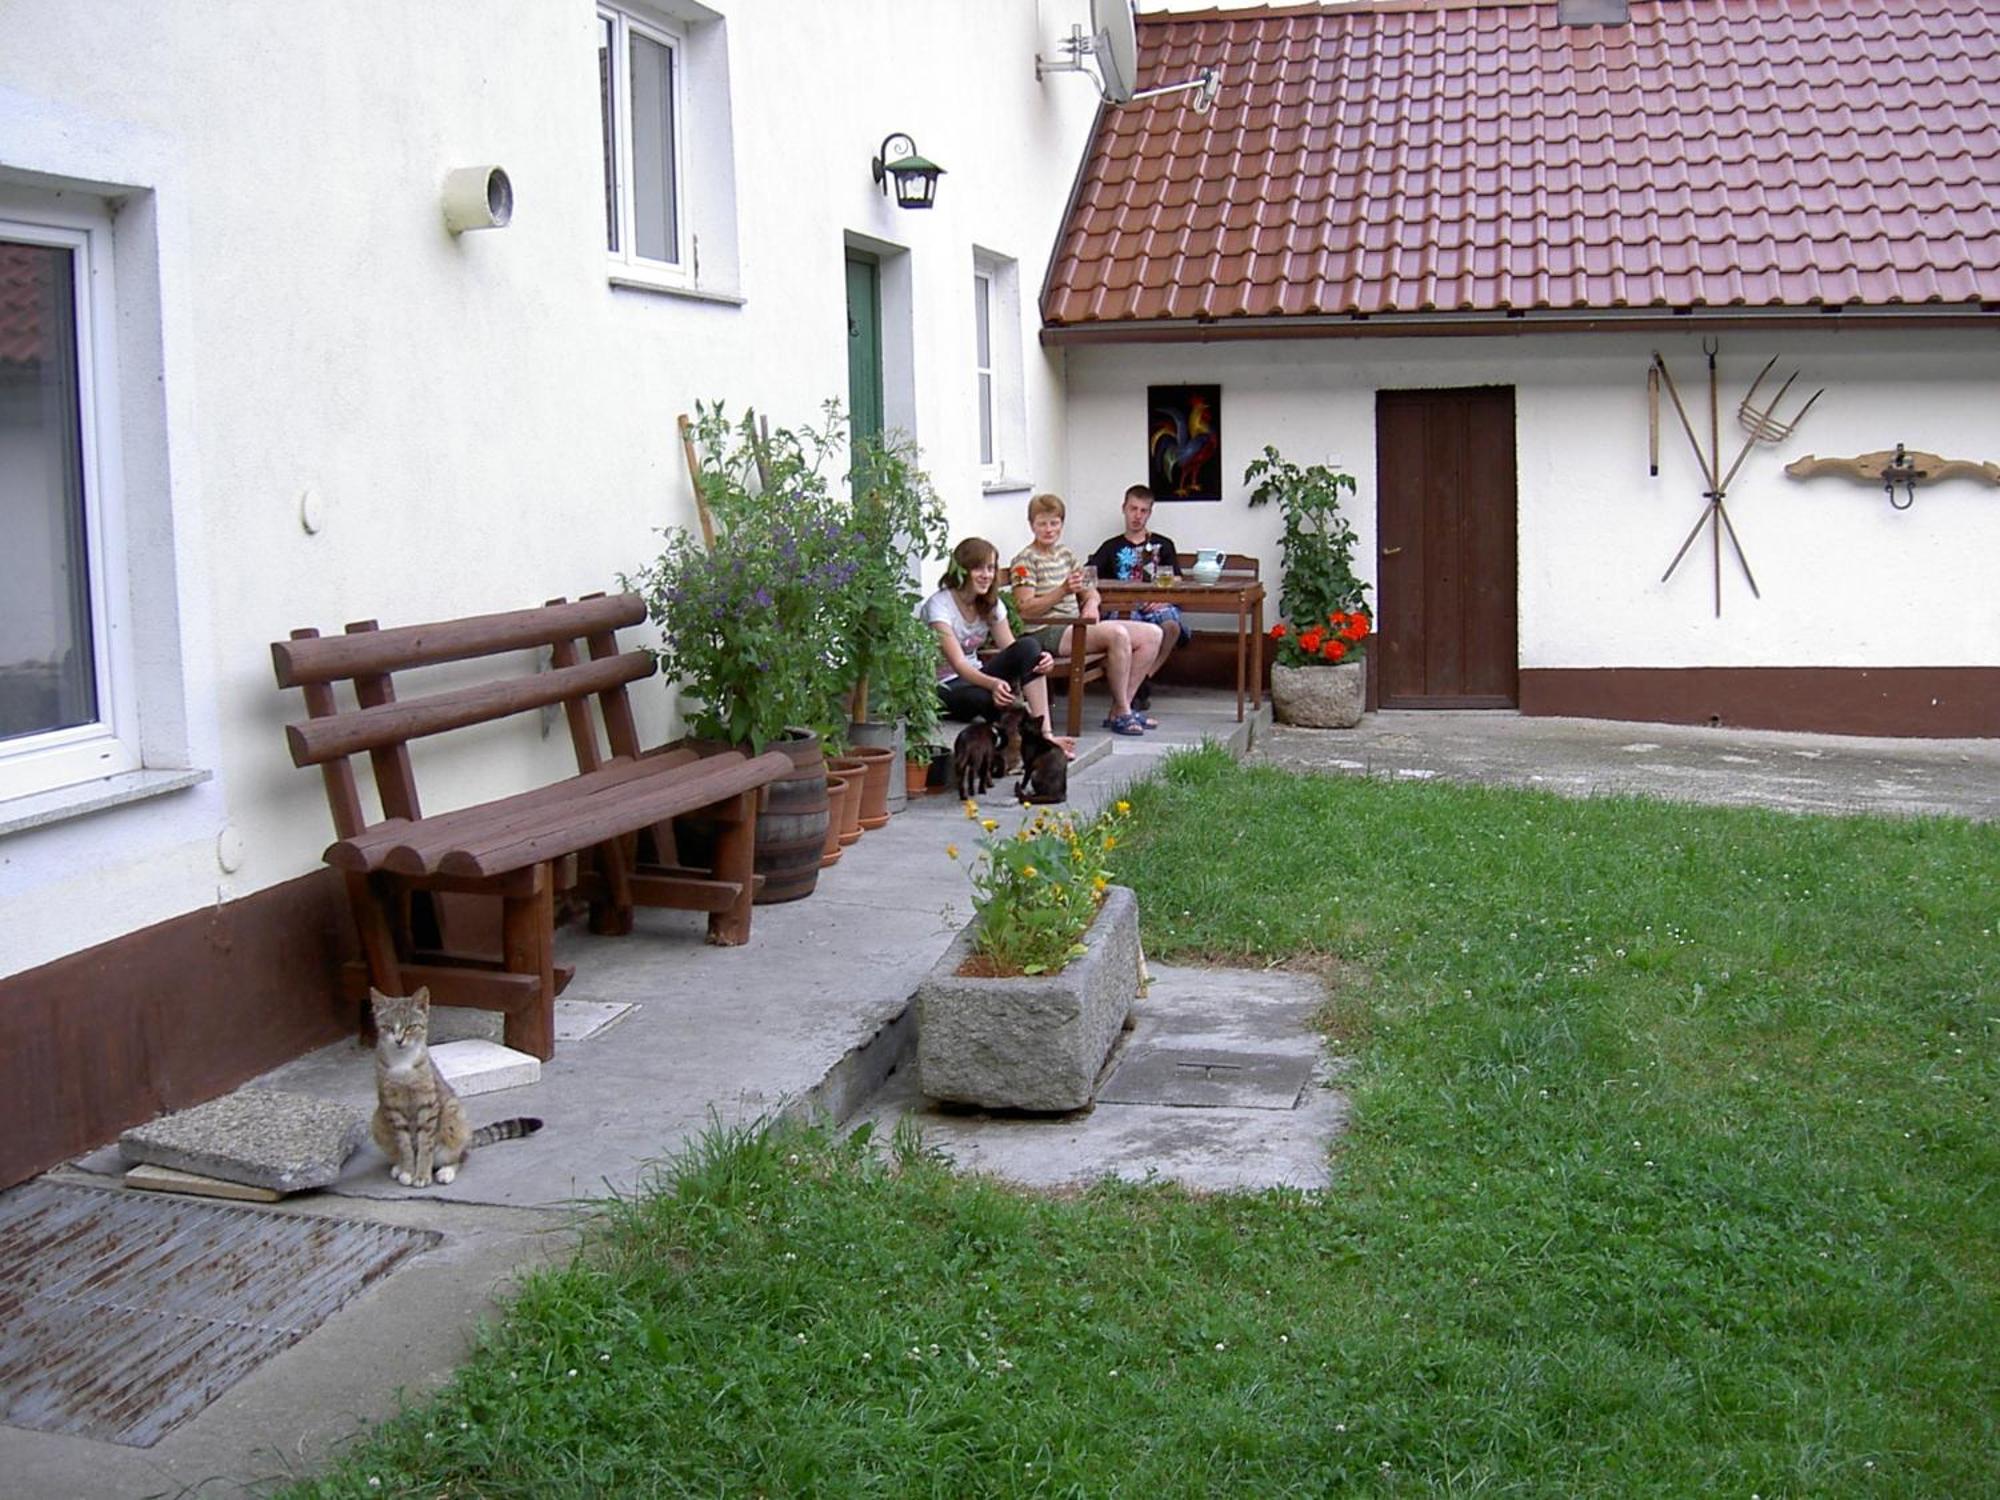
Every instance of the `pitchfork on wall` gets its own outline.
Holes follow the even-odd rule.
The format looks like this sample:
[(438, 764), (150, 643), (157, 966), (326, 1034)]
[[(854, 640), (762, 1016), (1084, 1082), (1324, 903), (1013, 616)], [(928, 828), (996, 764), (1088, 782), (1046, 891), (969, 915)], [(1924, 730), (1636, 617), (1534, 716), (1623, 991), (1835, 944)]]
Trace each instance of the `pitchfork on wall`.
[(1762, 597), (1725, 506), (1728, 489), (1752, 449), (1760, 442), (1775, 445), (1787, 439), (1824, 390), (1816, 391), (1789, 421), (1779, 420), (1778, 409), (1799, 373), (1789, 376), (1766, 407), (1758, 408), (1754, 400), (1762, 382), (1778, 361), (1773, 355), (1738, 406), (1738, 418), (1748, 435), (1726, 475), (1720, 469), (1719, 383), (1717, 369), (1718, 341), (1704, 338), (1702, 347), (1707, 360), (1710, 390), (1710, 441), (1706, 453), (1692, 426), (1667, 365), (1658, 351), (1652, 352), (1653, 366), (1666, 387), (1708, 486), (1704, 492), (1705, 508), (1660, 580), (1669, 580), (1689, 551), (1704, 526), (1710, 527), (1712, 539), (1715, 615), (1721, 616), (1722, 539), (1725, 533), (1754, 597)]

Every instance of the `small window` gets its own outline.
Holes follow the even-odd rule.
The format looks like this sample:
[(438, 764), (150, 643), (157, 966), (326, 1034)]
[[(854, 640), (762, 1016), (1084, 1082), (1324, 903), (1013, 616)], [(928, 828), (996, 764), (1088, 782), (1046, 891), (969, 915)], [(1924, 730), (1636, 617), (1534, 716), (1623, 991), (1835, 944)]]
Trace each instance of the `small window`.
[(118, 605), (115, 464), (106, 460), (106, 433), (115, 431), (115, 369), (108, 332), (112, 278), (109, 217), (94, 222), (72, 214), (62, 224), (0, 218), (0, 772), (0, 799), (122, 772), (136, 767), (128, 673), (120, 663), (121, 613)]
[(999, 467), (996, 455), (994, 398), (995, 394), (992, 352), (993, 294), (992, 275), (981, 267), (974, 272), (975, 368), (977, 392), (980, 463), (983, 471), (996, 474)]
[(973, 261), (973, 384), (976, 403), (980, 481), (986, 492), (1015, 491), (1027, 485), (1027, 431), (1021, 337), (1021, 310), (1018, 261), (983, 250), (975, 250)]
[(686, 266), (683, 144), (685, 79), (680, 34), (612, 6), (599, 8), (599, 71), (607, 249), (614, 261), (659, 273), (683, 274)]

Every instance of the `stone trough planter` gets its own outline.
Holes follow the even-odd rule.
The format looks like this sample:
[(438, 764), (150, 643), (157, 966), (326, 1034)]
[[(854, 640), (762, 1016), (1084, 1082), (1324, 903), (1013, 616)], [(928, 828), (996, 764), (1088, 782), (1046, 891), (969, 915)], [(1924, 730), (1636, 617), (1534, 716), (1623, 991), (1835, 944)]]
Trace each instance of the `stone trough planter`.
[(1274, 664), (1271, 669), (1271, 695), (1274, 713), (1279, 722), (1296, 726), (1320, 728), (1352, 728), (1359, 724), (1364, 714), (1366, 683), (1365, 663), (1359, 661), (1296, 667)]
[(924, 1094), (936, 1100), (987, 1107), (1049, 1112), (1069, 1112), (1090, 1104), (1097, 1079), (1139, 992), (1141, 965), (1136, 897), (1129, 888), (1111, 886), (1085, 939), (1086, 952), (1057, 974), (1001, 978), (961, 976), (957, 971), (972, 953), (976, 924), (967, 925), (918, 988), (918, 1082)]

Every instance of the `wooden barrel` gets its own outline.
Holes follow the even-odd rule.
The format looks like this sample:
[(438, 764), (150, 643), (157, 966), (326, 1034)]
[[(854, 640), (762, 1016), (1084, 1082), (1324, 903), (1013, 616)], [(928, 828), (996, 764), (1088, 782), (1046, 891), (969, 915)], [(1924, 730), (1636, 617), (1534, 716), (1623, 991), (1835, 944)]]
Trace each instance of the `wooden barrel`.
[(828, 802), (825, 759), (816, 734), (806, 729), (790, 729), (785, 738), (767, 748), (783, 751), (794, 763), (791, 771), (762, 790), (756, 823), (755, 870), (765, 878), (755, 898), (756, 904), (776, 904), (810, 896), (816, 885), (828, 827)]

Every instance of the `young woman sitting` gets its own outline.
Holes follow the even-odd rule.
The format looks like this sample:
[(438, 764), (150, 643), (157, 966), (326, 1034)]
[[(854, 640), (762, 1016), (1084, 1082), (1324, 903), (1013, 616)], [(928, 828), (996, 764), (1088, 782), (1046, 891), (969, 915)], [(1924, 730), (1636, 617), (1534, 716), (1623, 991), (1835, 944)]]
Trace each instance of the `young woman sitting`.
[[(964, 539), (955, 548), (939, 589), (922, 603), (919, 616), (938, 634), (941, 659), (937, 689), (944, 716), (962, 722), (998, 717), (999, 711), (1021, 700), (1040, 721), (1045, 733), (1073, 757), (1074, 740), (1054, 735), (1048, 709), (1047, 677), (1055, 661), (1033, 636), (1015, 638), (999, 596), (999, 554), (993, 543), (977, 537)], [(989, 643), (1002, 649), (982, 664), (978, 652)]]

